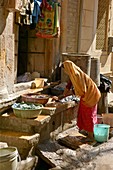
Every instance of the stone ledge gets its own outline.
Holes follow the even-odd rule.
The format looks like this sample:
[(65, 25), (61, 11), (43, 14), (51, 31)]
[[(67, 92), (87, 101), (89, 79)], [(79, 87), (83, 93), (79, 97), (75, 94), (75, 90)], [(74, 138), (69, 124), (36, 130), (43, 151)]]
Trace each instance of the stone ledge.
[(25, 119), (16, 117), (13, 113), (14, 112), (10, 112), (10, 114), (6, 113), (0, 116), (1, 126), (0, 128), (3, 129), (9, 130), (13, 131), (14, 130), (18, 132), (21, 131), (19, 132), (24, 132), (28, 133), (29, 132), (34, 133), (34, 128), (32, 127), (36, 127), (35, 126), (39, 128), (40, 130), (42, 126), (50, 121), (51, 117), (48, 115), (38, 115), (38, 117), (34, 119)]

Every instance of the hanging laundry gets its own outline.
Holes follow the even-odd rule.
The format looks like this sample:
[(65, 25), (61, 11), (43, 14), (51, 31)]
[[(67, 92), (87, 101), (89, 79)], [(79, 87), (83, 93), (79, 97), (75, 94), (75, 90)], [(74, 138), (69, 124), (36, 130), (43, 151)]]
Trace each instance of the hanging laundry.
[(30, 5), (32, 6), (33, 3), (34, 8), (31, 7), (31, 12), (30, 21), (31, 28), (35, 28), (37, 23), (38, 23), (39, 16), (41, 15), (40, 7), (42, 0), (34, 0), (34, 2)]
[(31, 28), (35, 29), (36, 25), (38, 21), (38, 20), (40, 13), (41, 15), (40, 6), (42, 2), (42, 0), (22, 0), (22, 6), (20, 11), (20, 15), (19, 13), (17, 14), (16, 15), (16, 22), (22, 25), (30, 25), (31, 27)]
[(30, 0), (22, 0), (22, 6), (20, 10), (20, 13), (16, 13), (16, 23), (20, 24), (21, 25), (30, 25), (30, 21), (31, 9), (31, 4)]
[(37, 31), (36, 35), (37, 37), (46, 38), (53, 38), (58, 37), (59, 33), (59, 18), (58, 9), (59, 3), (49, 0), (50, 1), (44, 0), (43, 0), (41, 6), (40, 5), (41, 9), (41, 15), (39, 19), (38, 23), (36, 27), (36, 31)]
[(34, 1), (34, 7), (32, 15), (33, 18), (33, 22), (37, 24), (38, 20), (38, 16), (41, 14), (40, 9), (40, 5), (42, 1), (43, 0), (37, 0), (39, 1), (35, 0)]

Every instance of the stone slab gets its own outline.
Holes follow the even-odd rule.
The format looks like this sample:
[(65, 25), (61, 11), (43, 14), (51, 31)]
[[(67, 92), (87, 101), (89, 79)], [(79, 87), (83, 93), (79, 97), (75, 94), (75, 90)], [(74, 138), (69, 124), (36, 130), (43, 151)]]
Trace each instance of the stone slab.
[(46, 115), (38, 115), (38, 117), (33, 119), (24, 119), (16, 117), (13, 113), (13, 112), (12, 110), (9, 114), (9, 112), (1, 115), (0, 118), (0, 120), (1, 124), (0, 129), (4, 129), (9, 130), (20, 132), (26, 132), (35, 133), (34, 128), (36, 126), (40, 129), (43, 125), (49, 122), (50, 118), (50, 116)]

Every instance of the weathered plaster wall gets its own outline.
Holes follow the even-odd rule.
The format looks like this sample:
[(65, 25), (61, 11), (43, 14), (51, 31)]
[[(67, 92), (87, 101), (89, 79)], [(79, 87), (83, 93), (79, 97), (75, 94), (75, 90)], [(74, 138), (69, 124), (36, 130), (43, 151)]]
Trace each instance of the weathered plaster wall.
[[(98, 58), (100, 61), (100, 69), (101, 73), (111, 73), (109, 72), (113, 71), (112, 66), (112, 53), (108, 53), (106, 49), (106, 51), (98, 50), (96, 50), (96, 31), (97, 23), (98, 5), (98, 0), (91, 0), (93, 1), (88, 0), (84, 0), (82, 1), (83, 3), (82, 8), (81, 23), (80, 37), (81, 37), (79, 41), (79, 50), (80, 52), (84, 52), (89, 54), (93, 57)], [(112, 34), (113, 26), (113, 15), (112, 11), (113, 5), (113, 1), (111, 0), (110, 6), (109, 9), (110, 9), (108, 19), (108, 36), (113, 36)]]
[(80, 1), (78, 0), (74, 1), (76, 0), (64, 0), (66, 1), (62, 1), (61, 22), (61, 52), (77, 52), (78, 50), (78, 46), (79, 30), (79, 23), (80, 7)]
[(14, 41), (15, 41), (14, 28), (14, 21), (13, 16), (14, 18), (14, 13), (12, 13), (10, 12), (7, 19), (5, 34), (6, 44), (6, 69), (5, 67), (6, 71), (5, 70), (6, 74), (6, 79), (5, 81), (7, 85), (8, 91), (10, 93), (14, 92), (13, 91), (14, 83), (14, 66), (15, 60), (14, 55), (15, 51), (14, 44), (15, 46)]
[(78, 48), (77, 50), (78, 46), (78, 37), (79, 39), (78, 35), (79, 31), (78, 32), (79, 26), (79, 15), (80, 9), (79, 11), (80, 5), (80, 1), (78, 0), (74, 1), (76, 0), (70, 0), (68, 1), (67, 16), (67, 44), (66, 51), (69, 52), (77, 52)]
[(4, 30), (6, 25), (6, 21), (8, 13), (4, 8), (0, 8), (0, 85), (1, 87), (5, 85), (5, 68), (4, 70), (5, 66), (6, 53), (5, 44), (5, 35), (4, 37), (3, 32)]
[(1, 27), (3, 28), (1, 32), (0, 39), (0, 51), (1, 55), (0, 60), (0, 85), (2, 89), (6, 89), (6, 87), (9, 94), (13, 92), (14, 82), (14, 43), (13, 22), (14, 22), (13, 18), (13, 14), (12, 12), (8, 12), (5, 8), (0, 8), (0, 14), (1, 18), (0, 21), (0, 25), (4, 25)]
[(19, 0), (16, 4), (16, 1), (11, 1), (3, 0), (1, 4), (0, 2), (0, 87), (4, 89), (4, 88), (7, 89), (9, 94), (13, 92), (14, 84), (15, 78), (16, 80), (17, 68), (17, 57), (15, 57), (17, 54), (18, 48), (18, 44), (17, 46), (16, 42), (18, 35), (18, 31), (14, 24), (15, 23), (14, 18), (15, 13), (13, 12), (18, 11), (19, 7), (20, 9), (21, 4), (21, 0)]
[[(0, 39), (0, 86), (3, 90), (4, 87), (8, 90), (9, 94), (13, 92), (14, 88), (14, 83), (18, 82), (17, 81), (17, 75), (18, 59), (18, 55), (19, 35), (19, 28), (18, 24), (15, 24), (15, 13), (14, 11), (10, 12), (4, 8), (0, 6), (0, 34), (1, 32)], [(56, 40), (48, 40), (37, 38), (35, 35), (35, 30), (34, 32), (30, 30), (29, 29), (28, 36), (28, 50), (27, 48), (28, 55), (27, 66), (27, 70), (25, 71), (29, 71), (31, 72), (36, 71), (40, 72), (42, 77), (51, 77), (51, 76), (55, 77), (55, 70), (60, 60), (59, 49), (59, 38)], [(24, 47), (24, 43), (23, 43), (21, 47)], [(23, 57), (24, 59), (24, 54)]]
[(14, 13), (10, 12), (8, 15), (6, 22), (6, 26), (3, 33), (5, 40), (5, 54), (6, 52), (5, 60), (5, 83), (7, 87), (9, 93), (12, 93), (13, 92), (14, 82), (14, 64), (15, 60), (14, 55), (14, 31), (13, 33), (14, 29), (14, 26), (13, 21), (14, 23), (13, 16), (14, 18)]
[(84, 1), (85, 0), (81, 1), (82, 5), (81, 3), (81, 15), (80, 30), (79, 35), (80, 33), (79, 47), (79, 51), (85, 53), (87, 53), (89, 49), (90, 48), (94, 38), (94, 34), (95, 35), (93, 31), (95, 30), (94, 27), (95, 27), (94, 22), (94, 12), (95, 0), (89, 1), (91, 0), (86, 0)]
[[(113, 0), (111, 0), (111, 6), (110, 10), (111, 8), (110, 13), (110, 22), (109, 20), (110, 24), (110, 34), (113, 38)], [(111, 69), (113, 73), (113, 53), (112, 51), (111, 58)]]

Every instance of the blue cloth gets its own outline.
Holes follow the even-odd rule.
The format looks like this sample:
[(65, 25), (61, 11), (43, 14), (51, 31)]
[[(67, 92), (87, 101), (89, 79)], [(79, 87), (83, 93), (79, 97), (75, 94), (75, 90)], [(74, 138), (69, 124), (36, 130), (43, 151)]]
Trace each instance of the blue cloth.
[(43, 0), (34, 0), (34, 7), (32, 15), (32, 22), (33, 24), (37, 24), (39, 16), (41, 13), (40, 9), (40, 5), (42, 1)]

